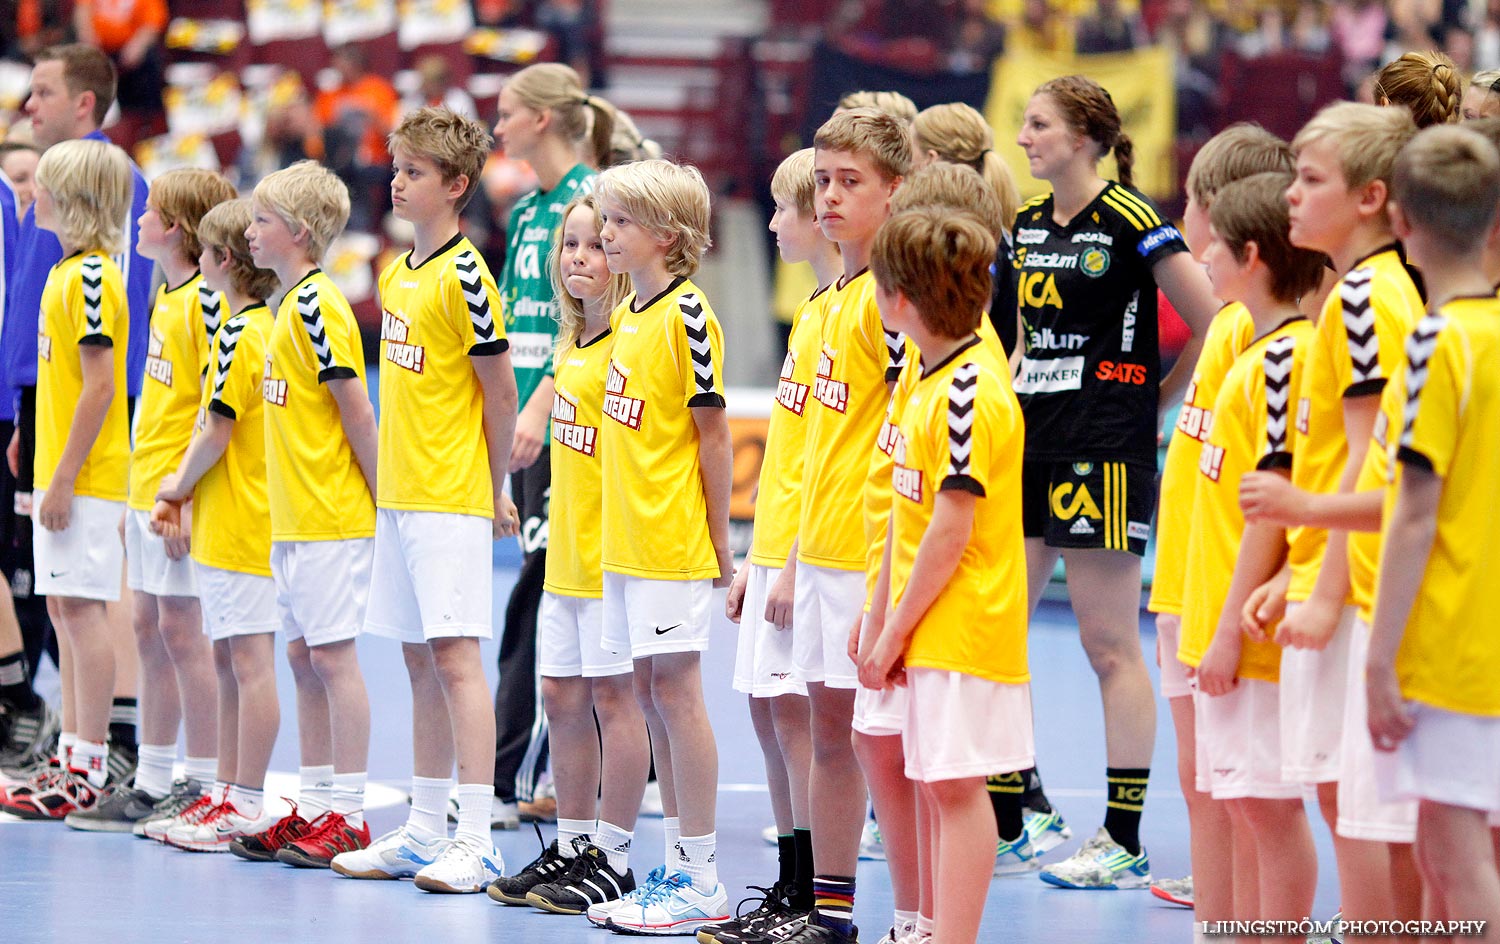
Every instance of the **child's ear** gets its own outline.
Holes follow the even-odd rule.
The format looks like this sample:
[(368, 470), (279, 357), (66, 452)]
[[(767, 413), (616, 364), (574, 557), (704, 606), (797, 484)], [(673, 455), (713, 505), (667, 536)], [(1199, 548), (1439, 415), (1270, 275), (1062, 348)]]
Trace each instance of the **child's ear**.
[(1247, 240), (1242, 247), (1243, 259), (1240, 265), (1245, 269), (1251, 269), (1258, 263), (1263, 261), (1257, 241), (1251, 240)]
[(1385, 181), (1377, 179), (1366, 184), (1360, 189), (1357, 207), (1360, 214), (1369, 217), (1375, 217), (1384, 209), (1388, 208), (1391, 204), (1389, 189)]
[(1404, 241), (1409, 238), (1412, 230), (1409, 222), (1399, 204), (1393, 200), (1386, 202), (1386, 207), (1390, 222), (1393, 235), (1399, 240)]
[(461, 197), (467, 189), (469, 185), (469, 177), (464, 174), (458, 174), (448, 185), (448, 196), (455, 201)]

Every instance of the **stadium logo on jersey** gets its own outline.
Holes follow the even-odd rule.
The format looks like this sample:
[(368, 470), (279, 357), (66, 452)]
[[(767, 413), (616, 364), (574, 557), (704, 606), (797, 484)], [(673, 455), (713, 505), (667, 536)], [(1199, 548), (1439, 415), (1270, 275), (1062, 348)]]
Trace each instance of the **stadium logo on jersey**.
[(1201, 450), (1199, 467), (1201, 473), (1212, 481), (1219, 482), (1225, 451), (1223, 447), (1205, 444)]
[(820, 352), (818, 366), (813, 389), (813, 397), (826, 407), (845, 414), (848, 404), (849, 386), (847, 382), (832, 380), (832, 374), (837, 354), (825, 345)]
[(1108, 250), (1098, 246), (1092, 246), (1083, 252), (1079, 259), (1079, 267), (1086, 276), (1096, 278), (1104, 274), (1109, 268), (1111, 259)]
[(1019, 228), (1016, 232), (1016, 243), (1023, 246), (1037, 245), (1043, 243), (1046, 239), (1048, 235), (1048, 231), (1044, 229), (1030, 228)]
[(1146, 383), (1147, 374), (1145, 365), (1104, 360), (1099, 364), (1095, 374), (1096, 378), (1102, 381), (1111, 381), (1139, 386)]
[(1149, 256), (1152, 252), (1164, 245), (1173, 241), (1182, 242), (1183, 238), (1179, 230), (1171, 224), (1163, 224), (1145, 234), (1139, 242), (1137, 246), (1138, 253), (1143, 257)]
[(148, 339), (148, 355), (145, 366), (145, 375), (170, 388), (172, 384), (173, 369), (171, 362), (162, 358), (165, 344), (153, 328)]
[(1102, 513), (1085, 484), (1076, 485), (1071, 482), (1065, 482), (1053, 487), (1049, 497), (1050, 508), (1054, 517), (1059, 520), (1067, 520), (1081, 516), (1087, 518), (1102, 519)]
[(1065, 333), (1056, 333), (1050, 328), (1044, 327), (1037, 330), (1033, 330), (1028, 333), (1029, 349), (1050, 351), (1061, 350), (1081, 350), (1089, 339), (1088, 335)]
[(595, 456), (597, 428), (577, 424), (577, 404), (560, 391), (555, 391), (551, 416), (554, 439), (562, 445), (590, 457)]
[(262, 387), (263, 399), (268, 403), (278, 406), (286, 406), (288, 390), (288, 384), (286, 380), (273, 378), (273, 365), (271, 356), (268, 354), (266, 358)]
[(38, 333), (38, 354), (41, 360), (50, 362), (51, 358), (52, 340), (46, 333)]
[(1073, 269), (1079, 267), (1079, 255), (1069, 252), (1062, 252), (1040, 253), (1033, 252), (1024, 256), (1024, 265), (1029, 268), (1054, 269)]
[(1113, 237), (1107, 233), (1086, 231), (1075, 234), (1070, 241), (1075, 243), (1096, 243), (1105, 246), (1113, 246)]
[(1014, 385), (1016, 394), (1037, 394), (1080, 389), (1084, 367), (1084, 356), (1037, 360), (1023, 356), (1020, 370)]
[(420, 374), (424, 372), (425, 360), (425, 350), (422, 346), (409, 343), (410, 326), (398, 316), (383, 309), (381, 338), (383, 342), (384, 358), (395, 365)]
[(1052, 307), (1063, 309), (1063, 303), (1056, 285), (1055, 274), (1040, 272), (1021, 272), (1018, 284), (1018, 295), (1024, 305), (1035, 308)]
[(795, 383), (792, 379), (795, 371), (795, 354), (789, 351), (784, 360), (775, 397), (777, 403), (795, 415), (802, 416), (804, 411), (809, 390), (808, 385)]
[(631, 430), (640, 430), (645, 401), (624, 395), (630, 371), (611, 360), (606, 381), (606, 393), (603, 405), (603, 413)]

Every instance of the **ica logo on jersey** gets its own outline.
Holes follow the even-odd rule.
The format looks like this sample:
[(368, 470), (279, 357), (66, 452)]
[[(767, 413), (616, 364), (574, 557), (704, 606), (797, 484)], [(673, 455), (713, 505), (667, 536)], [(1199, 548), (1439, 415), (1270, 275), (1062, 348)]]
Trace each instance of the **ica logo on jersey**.
[(595, 455), (597, 428), (576, 424), (577, 414), (576, 401), (568, 398), (564, 391), (556, 390), (554, 396), (554, 400), (551, 417), (554, 438), (558, 443), (590, 457)]
[(818, 366), (812, 395), (823, 405), (840, 413), (847, 412), (849, 387), (846, 382), (832, 380), (837, 352), (825, 345), (820, 352)]
[(266, 359), (262, 385), (263, 399), (268, 403), (285, 408), (287, 399), (288, 385), (286, 380), (274, 378), (272, 358), (268, 353)]
[(1049, 497), (1050, 507), (1054, 518), (1065, 521), (1080, 516), (1087, 518), (1102, 519), (1102, 513), (1089, 491), (1086, 484), (1077, 484), (1070, 482), (1063, 482), (1052, 488)]
[(425, 350), (422, 346), (409, 343), (410, 325), (399, 316), (389, 311), (382, 310), (382, 337), (384, 358), (395, 365), (420, 374), (424, 372), (425, 358)]
[(1020, 272), (1018, 283), (1018, 295), (1024, 305), (1034, 308), (1055, 307), (1059, 310), (1063, 308), (1063, 303), (1057, 288), (1055, 274), (1041, 271), (1031, 272)]
[(893, 437), (892, 456), (895, 464), (892, 471), (892, 485), (897, 494), (907, 499), (920, 504), (923, 500), (922, 470), (907, 466), (907, 444), (905, 438), (900, 434), (899, 429), (895, 427)]
[(145, 370), (146, 375), (170, 388), (172, 384), (172, 374), (173, 370), (171, 362), (161, 357), (165, 346), (154, 328), (150, 333), (148, 344), (148, 356), (146, 361)]
[(804, 411), (809, 390), (808, 385), (795, 383), (792, 379), (795, 369), (795, 355), (789, 351), (786, 356), (781, 372), (776, 395), (776, 402), (784, 408), (796, 415), (801, 416)]
[(603, 405), (603, 413), (631, 430), (639, 430), (641, 426), (644, 401), (624, 395), (630, 372), (611, 359), (606, 380), (606, 393)]

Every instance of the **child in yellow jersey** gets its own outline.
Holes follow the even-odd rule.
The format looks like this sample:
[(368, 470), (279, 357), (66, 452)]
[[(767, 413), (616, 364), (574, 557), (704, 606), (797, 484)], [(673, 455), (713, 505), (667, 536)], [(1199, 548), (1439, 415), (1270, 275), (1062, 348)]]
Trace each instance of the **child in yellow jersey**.
[(129, 445), (124, 390), (128, 324), (124, 284), (109, 254), (123, 250), (121, 224), (129, 210), (133, 183), (128, 160), (118, 147), (81, 139), (54, 145), (38, 165), (35, 212), (38, 225), (57, 234), (65, 256), (48, 274), (39, 315), (37, 432), (33, 547), (36, 560), (36, 592), (48, 596), (48, 610), (65, 653), (61, 750), (72, 749), (61, 770), (9, 791), (3, 809), (25, 817), (57, 819), (93, 807), (107, 781), (107, 736), (115, 666), (103, 602), (119, 599), (123, 548), (117, 530), (126, 494)]
[[(1297, 309), (1297, 298), (1318, 286), (1326, 260), (1321, 254), (1294, 248), (1288, 241), (1285, 190), (1293, 175), (1263, 172), (1220, 188), (1210, 211), (1210, 241), (1202, 253), (1216, 296), (1248, 308), (1258, 336), (1232, 364), (1215, 399), (1213, 423), (1200, 451), (1194, 528), (1189, 537), (1178, 658), (1196, 670), (1195, 788), (1227, 803), (1233, 830), (1232, 851), (1221, 842), (1201, 851), (1215, 874), (1233, 874), (1233, 918), (1306, 916), (1316, 882), (1316, 861), (1298, 784), (1282, 781), (1276, 683), (1280, 649), (1262, 634), (1247, 641), (1240, 632), (1240, 613), (1246, 595), (1280, 569), (1286, 553), (1285, 533), (1278, 525), (1246, 524), (1238, 505), (1238, 480), (1251, 469), (1290, 471), (1297, 445), (1290, 412), (1300, 385), (1313, 328)], [(1228, 866), (1213, 855), (1234, 857)]]
[(365, 847), (370, 832), (362, 817), (369, 730), (368, 700), (354, 642), (363, 624), (371, 574), (377, 446), (374, 413), (365, 387), (363, 359), (356, 322), (345, 298), (318, 266), (331, 240), (343, 229), (349, 214), (349, 192), (334, 174), (308, 160), (264, 177), (253, 192), (253, 220), (246, 233), (255, 265), (276, 272), (282, 295), (268, 347), (263, 382), (269, 507), (272, 533), (271, 568), (276, 583), (279, 617), (288, 639), (288, 655), (297, 684), (302, 756), (300, 807), (269, 830), (236, 842), (231, 850), (251, 858), (273, 859), (305, 867), (326, 867), (336, 853)]
[[(1176, 735), (1179, 784), (1187, 804), (1193, 863), (1192, 878), (1186, 882), (1153, 882), (1153, 894), (1196, 909), (1200, 915), (1227, 918), (1232, 896), (1229, 873), (1209, 863), (1228, 864), (1227, 849), (1215, 855), (1212, 846), (1228, 842), (1229, 826), (1227, 809), (1196, 789), (1192, 686), (1185, 666), (1176, 658), (1182, 615), (1182, 587), (1201, 447), (1211, 428), (1214, 402), (1229, 367), (1255, 336), (1253, 320), (1245, 306), (1234, 302), (1221, 309), (1211, 322), (1169, 440), (1160, 483), (1156, 527), (1156, 555), (1148, 610), (1156, 614), (1157, 648), (1161, 694), (1168, 702)], [(1209, 241), (1209, 212), (1214, 197), (1223, 186), (1255, 173), (1293, 170), (1293, 158), (1288, 144), (1258, 126), (1240, 123), (1211, 138), (1196, 154), (1187, 175), (1183, 231), (1189, 249), (1199, 260)]]
[(868, 269), (870, 246), (888, 214), (889, 201), (911, 164), (911, 136), (902, 121), (864, 108), (837, 113), (819, 129), (815, 142), (815, 205), (823, 234), (839, 245), (843, 272), (826, 293), (821, 338), (808, 409), (801, 514), (798, 531), (792, 629), (795, 667), (808, 687), (813, 745), (810, 810), (817, 875), (814, 879), (815, 910), (805, 935), (827, 935), (831, 944), (842, 944), (858, 935), (853, 923), (854, 876), (864, 812), (865, 782), (847, 730), (853, 723), (858, 676), (850, 651), (851, 630), (859, 624), (866, 596), (867, 538), (863, 522), (849, 511), (861, 506), (873, 453), (894, 382), (906, 358), (905, 339), (883, 326)]
[(629, 275), (633, 291), (612, 318), (613, 342), (604, 393), (601, 431), (603, 608), (605, 649), (634, 659), (637, 692), (655, 750), (666, 815), (667, 858), (658, 882), (648, 881), (621, 901), (589, 907), (589, 920), (628, 932), (685, 933), (728, 917), (727, 893), (717, 877), (715, 825), (717, 752), (701, 690), (700, 654), (709, 644), (713, 587), (731, 583), (732, 561), (728, 540), (728, 505), (732, 461), (722, 382), (723, 341), (719, 323), (699, 288), (690, 279), (708, 245), (709, 194), (698, 170), (659, 159), (611, 167), (595, 185), (601, 213), (601, 235), (609, 271)]
[(636, 888), (628, 855), (649, 767), (650, 748), (644, 719), (633, 691), (633, 662), (628, 654), (607, 652), (601, 641), (604, 625), (600, 538), (601, 490), (600, 423), (612, 344), (611, 313), (629, 293), (629, 278), (609, 272), (599, 231), (597, 204), (592, 194), (575, 196), (561, 213), (562, 227), (549, 261), (561, 322), (553, 379), (550, 530), (537, 648), (553, 775), (557, 791), (557, 839), (522, 871), (491, 883), (489, 897), (507, 904), (529, 904), (552, 913), (582, 914), (591, 906), (617, 900)]
[[(1305, 511), (1306, 501), (1354, 490), (1375, 421), (1381, 390), (1402, 358), (1402, 342), (1423, 309), (1420, 291), (1391, 232), (1386, 203), (1394, 157), (1416, 128), (1402, 110), (1340, 103), (1323, 110), (1296, 135), (1297, 180), (1289, 192), (1292, 242), (1327, 254), (1341, 277), (1323, 307), (1295, 417), (1304, 445), (1290, 482), (1279, 476), (1251, 475), (1244, 484), (1247, 510), (1255, 503), (1255, 519), (1291, 528), (1286, 571), (1251, 598), (1249, 610), (1260, 626), (1269, 626), (1286, 600), (1277, 640), (1284, 645), (1280, 688), (1284, 777), (1289, 781), (1316, 785), (1323, 816), (1333, 834), (1342, 877), (1341, 901), (1345, 916), (1363, 919), (1386, 914), (1391, 902), (1392, 852), (1382, 843), (1339, 836), (1337, 799), (1348, 670), (1356, 610), (1351, 597), (1347, 550), (1348, 532)], [(1260, 609), (1272, 618), (1255, 617)]]
[(127, 828), (136, 818), (142, 801), (153, 803), (170, 792), (179, 722), (184, 730), (188, 779), (210, 783), (216, 764), (213, 662), (204, 632), (186, 534), (169, 542), (151, 532), (149, 518), (161, 479), (176, 469), (192, 436), (212, 335), (219, 327), (223, 299), (199, 278), (197, 230), (200, 218), (209, 208), (234, 197), (234, 188), (218, 173), (196, 169), (175, 169), (155, 179), (140, 222), (137, 249), (160, 267), (164, 279), (151, 317), (145, 376), (136, 409), (125, 527), (126, 560), (139, 665), (139, 758), (133, 788), (116, 790), (110, 801), (78, 821), (79, 826)]
[[(928, 811), (931, 874), (922, 878), (933, 887), (933, 941), (976, 941), (997, 846), (997, 819), (986, 789), (987, 775), (1025, 770), (1034, 764), (1026, 638), (1027, 604), (1020, 494), (1024, 422), (998, 345), (984, 343), (976, 333), (991, 293), (989, 265), (995, 254), (995, 237), (976, 218), (931, 207), (896, 214), (881, 229), (872, 248), (871, 264), (882, 321), (912, 339), (920, 356), (904, 374), (891, 473), (893, 496), (882, 565), (871, 601), (872, 620), (861, 637), (860, 682), (873, 690), (909, 689), (902, 732), (906, 776), (919, 785)], [(1021, 792), (1013, 791), (998, 838), (1004, 845), (1029, 847), (1021, 813)]]
[(807, 148), (787, 157), (778, 168), (770, 186), (776, 208), (769, 225), (786, 264), (809, 263), (818, 288), (797, 306), (772, 408), (756, 499), (756, 521), (748, 560), (737, 572), (727, 598), (728, 618), (740, 624), (733, 687), (749, 696), (750, 715), (763, 754), (776, 826), (780, 872), (762, 907), (720, 927), (715, 933), (737, 933), (769, 919), (777, 929), (803, 919), (812, 907), (813, 868), (808, 785), (811, 757), (807, 688), (797, 672), (793, 656), (792, 613), (797, 566), (793, 552), (800, 513), (807, 411), (811, 408), (812, 380), (818, 357), (823, 300), (839, 269), (838, 249), (818, 228), (814, 206), (813, 149)]
[(1493, 588), (1497, 545), (1484, 526), (1497, 515), (1500, 445), (1495, 417), (1500, 405), (1500, 375), (1492, 368), (1500, 352), (1500, 306), (1483, 268), (1485, 242), (1492, 238), (1500, 192), (1500, 157), (1490, 143), (1467, 129), (1439, 127), (1421, 132), (1398, 156), (1393, 182), (1393, 228), (1423, 273), (1428, 289), (1428, 312), (1408, 338), (1404, 421), (1394, 443), (1368, 661), (1369, 731), (1377, 751), (1377, 781), (1384, 797), (1419, 800), (1416, 851), (1425, 894), (1441, 916), (1458, 919), (1500, 920), (1500, 882), (1485, 816), (1500, 810), (1500, 704), (1494, 679), (1500, 676)]
[[(266, 484), (265, 435), (261, 381), (273, 319), (264, 299), (278, 289), (276, 273), (254, 267), (244, 233), (253, 219), (250, 199), (224, 201), (206, 213), (197, 227), (203, 285), (223, 299), (225, 320), (216, 333), (201, 395), (197, 432), (177, 468), (160, 482), (151, 527), (170, 542), (183, 539), (191, 527), (193, 567), (218, 676), (219, 760), (215, 790), (175, 816), (147, 819), (140, 831), (180, 848), (206, 852), (228, 851), (231, 844), (263, 831), (273, 823), (264, 807), (264, 782), (279, 723), (274, 657), (274, 632), (280, 627), (270, 563), (271, 532)], [(182, 510), (189, 499), (193, 508), (190, 524)]]
[[(428, 107), (409, 113), (389, 136), (394, 165), (390, 192), (397, 217), (414, 224), (414, 247), (387, 266), (378, 281), (382, 311), (380, 391), (382, 413), (374, 552), (365, 630), (400, 642), (411, 685), (415, 720), (413, 802), (406, 823), (361, 850), (341, 850), (331, 867), (356, 879), (414, 877), (415, 887), (433, 892), (478, 893), (503, 873), (503, 860), (490, 839), (491, 775), (495, 730), (479, 643), (492, 635), (491, 541), (517, 534), (518, 514), (502, 488), (514, 432), (517, 393), (495, 283), (480, 255), (460, 232), (457, 217), (477, 188), (480, 170), (494, 142), (482, 124), (446, 109)], [(457, 762), (458, 826), (450, 844), (442, 811)]]

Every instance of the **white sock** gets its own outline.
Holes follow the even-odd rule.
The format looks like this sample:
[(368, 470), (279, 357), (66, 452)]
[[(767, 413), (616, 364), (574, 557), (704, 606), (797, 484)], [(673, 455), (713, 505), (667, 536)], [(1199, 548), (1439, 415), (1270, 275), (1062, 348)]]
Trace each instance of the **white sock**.
[(250, 819), (257, 819), (264, 813), (264, 793), (262, 789), (254, 789), (235, 784), (230, 786), (228, 792), (228, 798), (238, 812), (243, 816)]
[(918, 917), (918, 913), (914, 911), (907, 911), (895, 910), (893, 927), (896, 932), (896, 938), (898, 939), (913, 932), (916, 928)]
[(310, 821), (332, 808), (332, 792), (334, 773), (334, 767), (330, 765), (304, 766), (299, 768), (300, 785), (299, 794), (299, 812), (306, 820)]
[(719, 884), (716, 861), (716, 832), (698, 837), (680, 837), (677, 844), (679, 869), (691, 879), (693, 887), (698, 891), (705, 894), (712, 893)]
[(670, 868), (673, 863), (677, 861), (680, 832), (680, 817), (664, 817), (662, 821), (665, 841), (664, 863)]
[(628, 831), (601, 819), (593, 836), (593, 841), (607, 856), (610, 868), (622, 876), (629, 866), (629, 857), (634, 831)]
[(199, 757), (187, 756), (185, 760), (184, 773), (185, 777), (197, 780), (201, 783), (209, 782), (216, 777), (218, 763), (216, 757)]
[(93, 742), (79, 739), (72, 747), (68, 768), (84, 775), (90, 784), (96, 788), (103, 788), (108, 778), (108, 769), (107, 764), (109, 753), (108, 745), (104, 742)]
[(482, 854), (489, 854), (493, 848), (490, 826), (494, 789), (491, 783), (477, 784), (461, 784), (457, 785), (458, 822), (454, 838)]
[(163, 797), (170, 791), (173, 764), (176, 757), (176, 744), (157, 745), (140, 744), (138, 750), (138, 760), (135, 778), (135, 786), (155, 799)]
[(211, 788), (210, 797), (215, 804), (219, 804), (225, 802), (229, 797), (231, 786), (227, 781), (219, 780), (215, 780)]
[(66, 769), (70, 762), (71, 750), (78, 740), (78, 734), (64, 731), (60, 733), (55, 757), (61, 767)]
[(335, 773), (332, 779), (331, 797), (333, 810), (344, 816), (347, 823), (356, 830), (363, 826), (363, 806), (367, 772), (354, 772), (352, 773)]
[(915, 929), (918, 934), (925, 937), (930, 938), (933, 933), (935, 922), (933, 916), (923, 915), (919, 914), (916, 922)]
[(572, 839), (581, 838), (589, 839), (597, 821), (589, 820), (575, 820), (558, 818), (557, 823), (557, 836), (559, 853), (565, 858), (573, 858), (576, 853), (573, 846)]
[(409, 835), (424, 842), (447, 836), (446, 810), (448, 797), (454, 785), (452, 779), (415, 777), (412, 781), (411, 802), (406, 828)]

